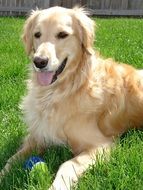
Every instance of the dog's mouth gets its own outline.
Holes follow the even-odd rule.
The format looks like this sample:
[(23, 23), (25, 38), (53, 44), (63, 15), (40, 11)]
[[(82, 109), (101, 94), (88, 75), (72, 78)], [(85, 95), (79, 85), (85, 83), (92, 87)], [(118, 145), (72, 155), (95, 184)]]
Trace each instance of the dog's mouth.
[(51, 71), (45, 71), (37, 72), (37, 79), (39, 84), (43, 86), (49, 85), (55, 82), (58, 78), (58, 77), (63, 71), (65, 67), (67, 62), (67, 58), (65, 58), (62, 63), (61, 63), (59, 67), (56, 71), (57, 72), (53, 71), (55, 72)]

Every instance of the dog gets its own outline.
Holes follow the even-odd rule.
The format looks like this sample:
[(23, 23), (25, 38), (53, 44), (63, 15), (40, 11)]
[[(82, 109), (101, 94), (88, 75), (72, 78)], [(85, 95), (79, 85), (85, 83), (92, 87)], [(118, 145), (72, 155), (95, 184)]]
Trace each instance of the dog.
[(1, 173), (1, 177), (5, 175), (10, 169), (12, 164), (18, 159), (26, 158), (33, 150), (37, 150), (40, 155), (51, 143), (59, 145), (68, 144), (72, 149), (74, 156), (71, 160), (67, 161), (61, 165), (49, 190), (69, 190), (77, 182), (79, 177), (89, 168), (89, 166), (96, 163), (97, 155), (108, 155), (115, 139), (126, 131), (131, 128), (139, 128), (143, 122), (143, 71), (135, 69), (131, 66), (124, 64), (119, 64), (111, 59), (104, 59), (99, 56), (97, 56), (93, 48), (94, 34), (94, 30), (95, 26), (93, 21), (88, 17), (83, 9), (77, 7), (70, 9), (59, 7), (53, 7), (48, 9), (33, 11), (25, 23), (23, 34), (23, 40), (26, 48), (27, 54), (31, 57), (32, 61), (30, 75), (27, 86), (28, 92), (21, 105), (28, 128), (28, 134), (25, 139), (22, 147), (15, 155), (10, 158)]

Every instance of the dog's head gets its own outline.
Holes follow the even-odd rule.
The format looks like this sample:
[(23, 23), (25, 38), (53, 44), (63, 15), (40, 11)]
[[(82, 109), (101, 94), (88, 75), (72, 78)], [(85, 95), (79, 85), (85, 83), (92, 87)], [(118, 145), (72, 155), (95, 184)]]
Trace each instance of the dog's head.
[(27, 20), (24, 27), (23, 40), (24, 41), (27, 53), (32, 56), (34, 69), (36, 72), (39, 84), (44, 85), (49, 85), (56, 81), (56, 80), (62, 76), (63, 70), (71, 66), (69, 65), (74, 63), (73, 67), (77, 66), (74, 64), (78, 64), (78, 61), (82, 59), (84, 53), (88, 54), (92, 54), (93, 50), (92, 48), (93, 44), (94, 34), (94, 22), (84, 13), (83, 9), (79, 8), (69, 9), (58, 7), (48, 8), (50, 9), (41, 10), (37, 10), (32, 12), (30, 16)]

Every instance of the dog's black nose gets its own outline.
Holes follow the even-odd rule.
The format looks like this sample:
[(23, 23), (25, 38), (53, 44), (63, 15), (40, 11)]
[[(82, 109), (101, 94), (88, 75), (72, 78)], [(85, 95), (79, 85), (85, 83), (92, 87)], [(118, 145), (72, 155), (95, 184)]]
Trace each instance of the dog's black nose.
[(34, 57), (33, 61), (34, 63), (37, 68), (41, 69), (47, 66), (48, 62), (49, 59), (47, 58), (42, 58), (37, 56), (35, 57)]

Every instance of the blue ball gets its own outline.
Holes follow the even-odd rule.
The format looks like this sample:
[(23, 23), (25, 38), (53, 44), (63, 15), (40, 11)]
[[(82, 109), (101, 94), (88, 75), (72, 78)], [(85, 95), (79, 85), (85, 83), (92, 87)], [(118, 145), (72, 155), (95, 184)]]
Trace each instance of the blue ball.
[(24, 169), (28, 170), (32, 170), (33, 166), (39, 162), (43, 162), (45, 161), (41, 158), (37, 156), (33, 156), (31, 157), (27, 160), (26, 161), (24, 165)]

